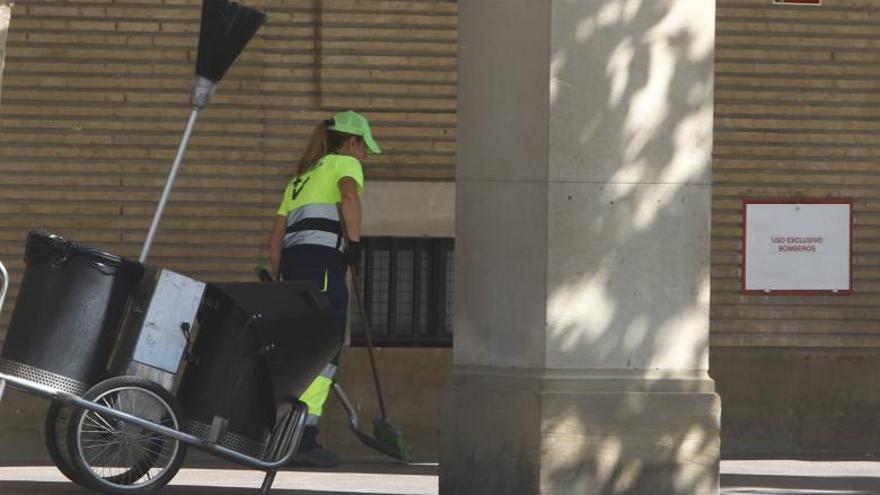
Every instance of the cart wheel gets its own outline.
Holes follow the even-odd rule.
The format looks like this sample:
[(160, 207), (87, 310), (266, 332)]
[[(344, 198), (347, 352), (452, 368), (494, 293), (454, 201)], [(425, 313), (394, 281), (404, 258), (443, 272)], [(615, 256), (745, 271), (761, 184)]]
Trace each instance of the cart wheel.
[(47, 414), (44, 427), (44, 439), (49, 456), (61, 473), (71, 481), (80, 485), (86, 486), (86, 481), (75, 468), (68, 446), (68, 429), (73, 411), (73, 407), (52, 401)]
[[(45, 442), (50, 458), (62, 474), (71, 481), (82, 486), (89, 487), (88, 478), (84, 476), (76, 469), (68, 442), (71, 425), (70, 418), (76, 407), (56, 402), (52, 402), (48, 411), (44, 427), (44, 434)], [(129, 480), (136, 480), (141, 478), (153, 464), (145, 464), (135, 468), (129, 472), (125, 472), (110, 478), (113, 483), (124, 484)]]
[[(185, 458), (186, 446), (179, 441), (125, 422), (113, 416), (84, 409), (78, 409), (73, 413), (68, 430), (70, 453), (78, 475), (82, 476), (90, 487), (112, 494), (149, 493), (164, 487), (176, 474)], [(154, 382), (134, 377), (118, 377), (101, 382), (84, 394), (83, 399), (171, 428), (180, 429), (180, 410), (171, 394)]]

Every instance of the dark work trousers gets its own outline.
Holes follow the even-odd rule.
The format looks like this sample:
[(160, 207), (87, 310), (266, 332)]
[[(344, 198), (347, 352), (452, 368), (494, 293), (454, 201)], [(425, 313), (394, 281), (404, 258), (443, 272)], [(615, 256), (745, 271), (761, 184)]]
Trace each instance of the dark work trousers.
[[(287, 281), (298, 280), (306, 280), (310, 281), (323, 291), (330, 301), (337, 324), (344, 329), (346, 325), (349, 296), (346, 284), (346, 268), (341, 254), (338, 250), (322, 246), (302, 245), (285, 249), (282, 253), (280, 268), (282, 279)], [(338, 360), (338, 356), (331, 362), (335, 364)]]
[[(329, 298), (336, 323), (341, 328), (345, 329), (348, 303), (348, 293), (346, 285), (346, 268), (341, 255), (337, 250), (320, 246), (297, 246), (283, 250), (280, 269), (282, 279), (287, 281), (304, 280), (314, 283)], [(318, 432), (318, 426), (338, 368), (339, 354), (337, 353), (323, 371), (298, 398), (308, 406), (306, 426), (299, 448), (300, 452), (320, 447), (316, 440)]]

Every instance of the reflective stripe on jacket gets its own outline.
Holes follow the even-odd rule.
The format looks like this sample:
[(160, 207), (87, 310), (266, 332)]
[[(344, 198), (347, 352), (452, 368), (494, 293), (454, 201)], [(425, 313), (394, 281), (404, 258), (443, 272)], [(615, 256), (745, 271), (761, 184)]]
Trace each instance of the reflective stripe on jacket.
[(335, 249), (341, 249), (342, 231), (337, 204), (341, 202), (341, 193), (337, 182), (344, 177), (351, 177), (356, 183), (359, 194), (363, 189), (363, 173), (361, 164), (356, 158), (346, 155), (329, 154), (320, 159), (318, 163), (303, 175), (292, 178), (285, 190), (283, 198), (277, 213), (286, 216), (286, 228), (282, 243), (284, 249), (299, 245), (316, 245), (329, 247)]

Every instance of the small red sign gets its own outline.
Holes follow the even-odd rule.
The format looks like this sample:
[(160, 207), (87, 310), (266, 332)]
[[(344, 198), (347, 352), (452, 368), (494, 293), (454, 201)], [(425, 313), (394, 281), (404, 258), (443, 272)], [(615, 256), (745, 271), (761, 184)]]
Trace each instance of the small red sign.
[(815, 6), (821, 5), (821, 0), (773, 0), (773, 5), (785, 4), (808, 5), (817, 5)]

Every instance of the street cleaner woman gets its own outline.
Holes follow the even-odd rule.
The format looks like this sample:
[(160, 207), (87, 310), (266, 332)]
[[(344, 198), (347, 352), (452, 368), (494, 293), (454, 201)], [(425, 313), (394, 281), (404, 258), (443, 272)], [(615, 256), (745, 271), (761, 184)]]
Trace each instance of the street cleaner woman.
[[(362, 191), (364, 182), (362, 164), (368, 153), (377, 154), (382, 151), (373, 139), (367, 119), (354, 111), (340, 112), (317, 126), (302, 157), (296, 165), (293, 177), (286, 187), (268, 242), (270, 263), (273, 274), (283, 280), (310, 280), (328, 295), (338, 325), (345, 327), (349, 295), (346, 285), (346, 268), (352, 266), (355, 270), (360, 259), (361, 210), (359, 195)], [(318, 424), (331, 389), (338, 362), (338, 354), (299, 398), (308, 406), (307, 426), (293, 464), (320, 467), (331, 467), (338, 464), (338, 457), (317, 444)]]

